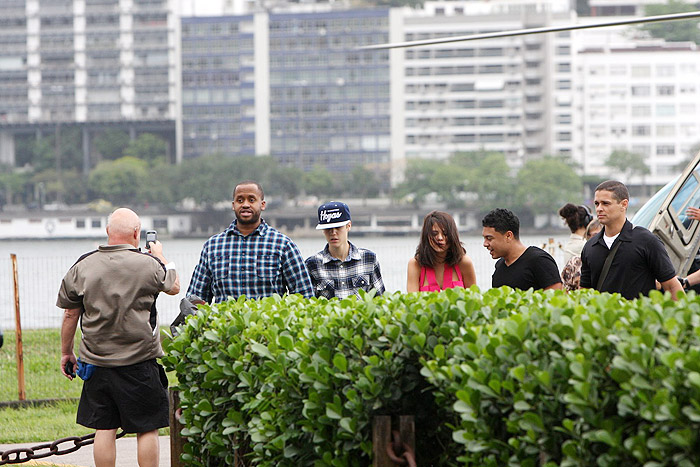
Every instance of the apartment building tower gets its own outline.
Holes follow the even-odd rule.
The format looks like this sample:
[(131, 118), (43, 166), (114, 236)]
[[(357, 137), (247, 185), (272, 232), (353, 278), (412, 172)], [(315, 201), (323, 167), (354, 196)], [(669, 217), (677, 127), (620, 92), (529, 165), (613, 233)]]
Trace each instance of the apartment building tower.
[(42, 132), (57, 131), (58, 127), (81, 127), (83, 140), (83, 170), (88, 171), (93, 161), (91, 139), (95, 133), (113, 128), (127, 131), (134, 137), (140, 131), (158, 132), (168, 140), (173, 154), (175, 146), (175, 121), (177, 117), (176, 70), (177, 54), (175, 0), (8, 0), (3, 2), (0, 35), (0, 81), (4, 82), (0, 95), (0, 162), (13, 164), (15, 155), (15, 137), (26, 134), (41, 136)]
[(347, 172), (357, 165), (372, 166), (378, 170), (389, 170), (390, 114), (389, 52), (359, 52), (359, 46), (388, 41), (389, 9), (324, 11), (311, 13), (258, 13), (250, 15), (182, 18), (182, 69), (184, 158), (216, 153), (229, 156), (270, 155), (281, 164), (308, 170), (321, 166), (334, 171)]
[[(691, 149), (700, 142), (700, 84), (697, 77), (700, 72), (700, 50), (695, 43), (667, 43), (661, 40), (649, 40), (585, 47), (580, 50), (576, 80), (580, 85), (576, 132), (577, 136), (575, 158), (587, 175), (624, 177), (630, 184), (663, 185), (681, 170), (684, 163), (691, 155)], [(643, 175), (632, 170), (626, 174), (613, 173), (604, 163), (614, 151), (628, 151), (642, 156), (651, 173)]]
[[(574, 55), (569, 32), (557, 34), (544, 34), (455, 42), (404, 49), (402, 58), (404, 71), (401, 100), (405, 103), (405, 133), (394, 138), (405, 138), (405, 157), (410, 158), (427, 158), (444, 159), (454, 152), (483, 150), (503, 153), (515, 168), (528, 159), (548, 154), (572, 154), (572, 80)], [(571, 21), (572, 14), (566, 5), (553, 2), (443, 2), (426, 2), (423, 10), (416, 10), (405, 15), (402, 26), (404, 40), (408, 41), (482, 34), (555, 25)]]

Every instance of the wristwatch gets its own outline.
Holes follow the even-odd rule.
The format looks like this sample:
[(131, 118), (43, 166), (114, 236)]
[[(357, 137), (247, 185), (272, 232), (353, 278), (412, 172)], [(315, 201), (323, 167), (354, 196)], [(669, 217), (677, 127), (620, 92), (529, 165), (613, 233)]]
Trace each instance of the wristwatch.
[(684, 290), (689, 288), (690, 286), (689, 282), (688, 282), (687, 278), (679, 277), (678, 278), (678, 279), (680, 283)]

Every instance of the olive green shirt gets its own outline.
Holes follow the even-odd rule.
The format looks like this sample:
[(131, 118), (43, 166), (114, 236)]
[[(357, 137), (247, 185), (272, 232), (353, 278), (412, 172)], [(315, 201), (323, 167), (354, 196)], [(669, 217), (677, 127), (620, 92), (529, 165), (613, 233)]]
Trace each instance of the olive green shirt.
[(176, 271), (165, 267), (159, 260), (149, 254), (140, 252), (131, 245), (100, 245), (98, 250), (85, 254), (72, 266), (63, 279), (56, 303), (58, 307), (66, 309), (82, 309), (81, 318), (82, 337), (79, 349), (81, 360), (102, 367), (126, 366), (162, 356), (157, 320), (156, 301), (159, 292), (171, 290), (177, 279)]

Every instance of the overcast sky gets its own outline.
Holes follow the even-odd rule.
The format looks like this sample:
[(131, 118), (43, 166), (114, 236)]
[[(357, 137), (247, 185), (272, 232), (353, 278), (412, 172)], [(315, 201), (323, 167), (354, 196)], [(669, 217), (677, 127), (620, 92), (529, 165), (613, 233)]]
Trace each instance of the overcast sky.
[(180, 0), (181, 8), (181, 14), (184, 16), (189, 16), (196, 15), (201, 16), (221, 14), (223, 0)]

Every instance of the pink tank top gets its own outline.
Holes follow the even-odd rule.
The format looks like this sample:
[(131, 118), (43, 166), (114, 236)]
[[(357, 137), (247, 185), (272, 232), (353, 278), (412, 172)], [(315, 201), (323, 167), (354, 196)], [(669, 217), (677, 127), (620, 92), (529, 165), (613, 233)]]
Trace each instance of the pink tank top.
[[(464, 287), (463, 279), (460, 270), (456, 265), (452, 266), (445, 265), (442, 284), (442, 290), (436, 280), (435, 274), (435, 270), (432, 268), (421, 267), (419, 285), (419, 291), (430, 291), (428, 292), (444, 290), (449, 288)], [(457, 273), (458, 280), (453, 281), (453, 276), (452, 272), (453, 270)], [(427, 275), (427, 284), (423, 285), (426, 278)]]

